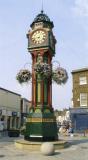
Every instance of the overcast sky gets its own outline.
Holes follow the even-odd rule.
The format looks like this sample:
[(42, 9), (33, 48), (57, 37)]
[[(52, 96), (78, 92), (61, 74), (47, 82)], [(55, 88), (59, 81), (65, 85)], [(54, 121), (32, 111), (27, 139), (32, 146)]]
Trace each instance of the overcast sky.
[[(66, 68), (67, 71), (69, 76), (69, 79), (66, 85), (60, 86), (53, 84), (53, 107), (58, 109), (67, 108), (71, 106), (72, 92), (72, 80), (71, 71), (75, 69), (83, 68), (84, 67), (88, 67), (88, 0), (44, 0), (44, 11), (54, 23), (54, 29), (53, 31), (55, 36), (57, 40), (56, 49), (56, 54), (53, 60), (58, 60), (60, 64), (60, 66)], [(31, 63), (31, 57), (27, 50), (27, 41), (26, 34), (30, 27), (30, 25), (33, 21), (37, 14), (40, 13), (42, 6), (42, 0), (0, 0), (0, 87), (13, 91), (22, 95), (22, 96), (31, 100), (31, 83), (27, 85), (24, 85), (20, 86), (16, 80), (15, 77), (18, 71), (23, 68), (26, 63)], [(25, 66), (28, 67), (28, 65)]]

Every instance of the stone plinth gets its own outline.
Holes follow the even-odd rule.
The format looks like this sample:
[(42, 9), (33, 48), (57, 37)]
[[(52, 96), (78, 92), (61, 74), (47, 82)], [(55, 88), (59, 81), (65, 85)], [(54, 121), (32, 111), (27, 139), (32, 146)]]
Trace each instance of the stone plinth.
[[(32, 151), (40, 151), (40, 148), (43, 142), (37, 142), (27, 141), (23, 139), (21, 140), (19, 140), (15, 141), (15, 146), (20, 149)], [(57, 140), (59, 141), (48, 142), (54, 144), (55, 150), (57, 150), (65, 148), (69, 146), (69, 143), (67, 141), (61, 140)]]

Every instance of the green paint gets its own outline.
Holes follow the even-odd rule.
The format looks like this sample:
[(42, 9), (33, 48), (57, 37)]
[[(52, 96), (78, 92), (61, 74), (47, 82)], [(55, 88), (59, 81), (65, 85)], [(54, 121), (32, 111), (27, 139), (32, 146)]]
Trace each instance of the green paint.
[(48, 137), (48, 139), (51, 138), (54, 140), (57, 139), (57, 127), (54, 115), (53, 113), (32, 113), (34, 114), (29, 114), (28, 118), (35, 118), (33, 117), (42, 118), (50, 118), (54, 120), (54, 122), (26, 122), (26, 129), (25, 136), (31, 137), (31, 135), (35, 135), (35, 138), (37, 136)]
[(50, 110), (49, 109), (45, 109), (44, 112), (45, 113), (50, 113)]
[(47, 63), (48, 63), (48, 57), (46, 56), (44, 56), (43, 61)]

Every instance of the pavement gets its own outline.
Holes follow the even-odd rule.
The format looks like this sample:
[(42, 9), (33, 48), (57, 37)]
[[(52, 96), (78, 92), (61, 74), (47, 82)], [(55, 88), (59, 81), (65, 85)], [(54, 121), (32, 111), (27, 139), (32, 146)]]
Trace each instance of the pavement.
[(88, 160), (88, 136), (79, 135), (71, 137), (72, 136), (62, 136), (60, 135), (59, 139), (64, 139), (68, 141), (69, 141), (70, 145), (68, 148), (57, 150), (55, 151), (55, 155), (51, 156), (46, 156), (42, 155), (40, 151), (32, 152), (20, 149), (17, 149), (14, 144), (14, 141), (20, 138), (14, 138), (10, 137), (12, 138), (6, 137), (0, 137), (0, 160)]

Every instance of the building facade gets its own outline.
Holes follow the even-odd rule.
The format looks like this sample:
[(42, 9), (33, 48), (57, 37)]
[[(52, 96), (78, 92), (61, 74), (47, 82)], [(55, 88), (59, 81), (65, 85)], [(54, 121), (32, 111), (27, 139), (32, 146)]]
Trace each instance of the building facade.
[(0, 88), (0, 123), (1, 121), (3, 125), (3, 129), (6, 130), (8, 130), (14, 128), (14, 129), (19, 128), (20, 128), (20, 119), (21, 121), (20, 116), (21, 118), (20, 113), (21, 99), (21, 95), (5, 89), (4, 88)]
[(70, 109), (71, 120), (73, 124), (75, 132), (76, 131), (82, 131), (82, 132), (87, 129), (88, 129), (88, 68), (82, 68), (84, 69), (80, 69), (72, 71), (73, 87), (73, 108)]
[(22, 127), (25, 123), (27, 115), (28, 117), (30, 106), (31, 108), (31, 101), (27, 100), (26, 98), (22, 98), (21, 101), (21, 125)]
[(85, 68), (81, 69), (72, 71), (73, 86), (73, 107), (87, 107), (88, 105), (88, 68)]

